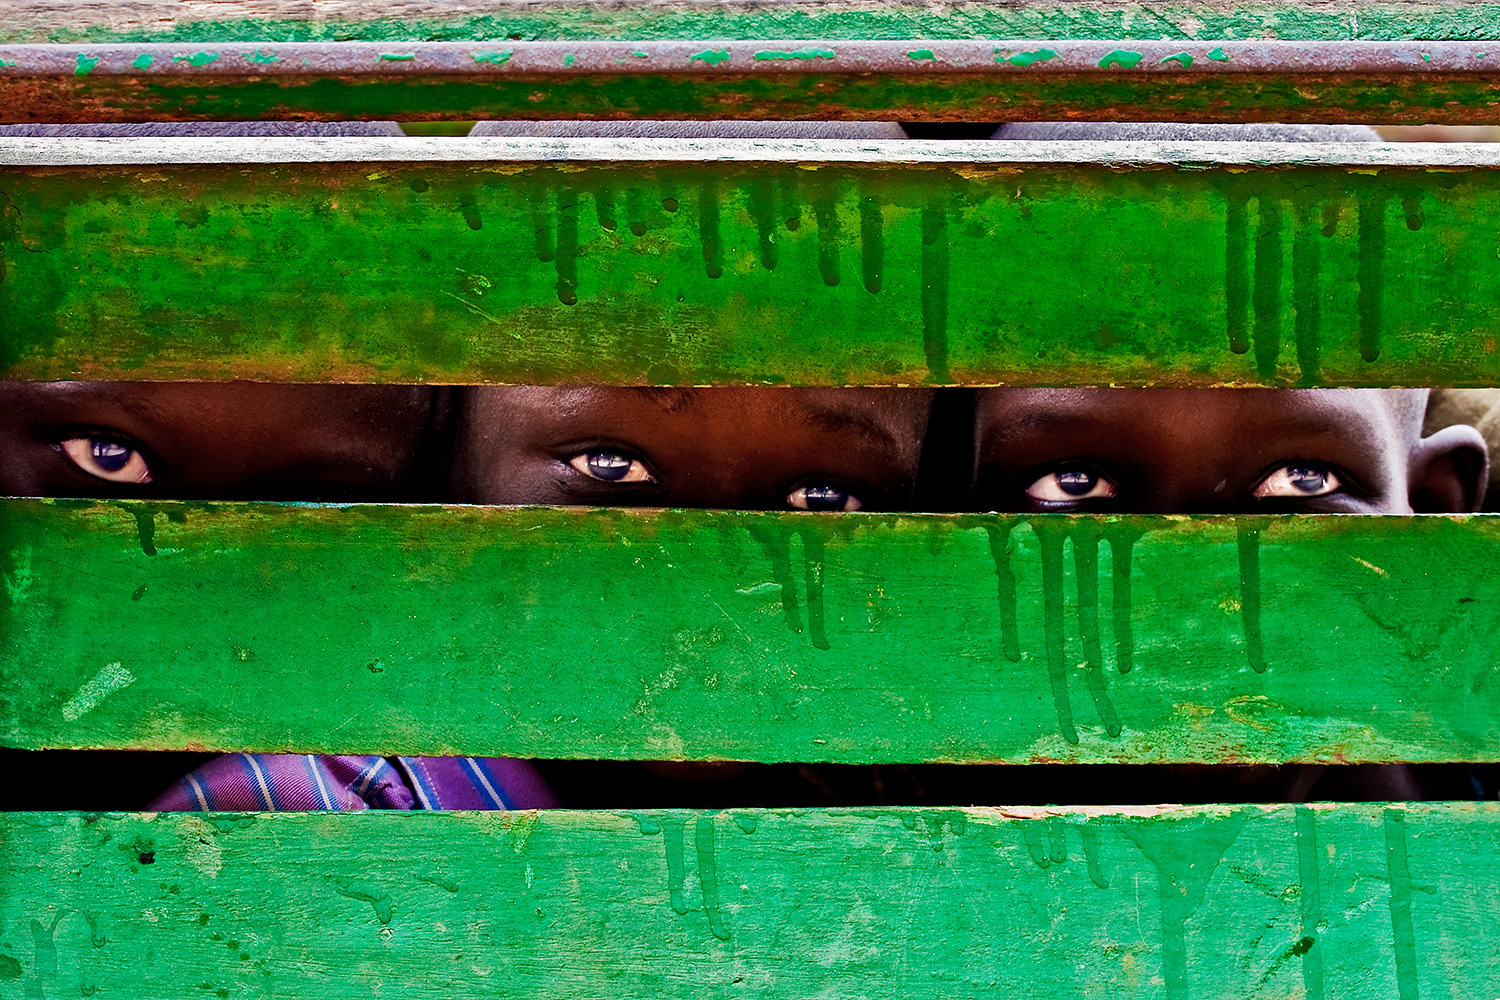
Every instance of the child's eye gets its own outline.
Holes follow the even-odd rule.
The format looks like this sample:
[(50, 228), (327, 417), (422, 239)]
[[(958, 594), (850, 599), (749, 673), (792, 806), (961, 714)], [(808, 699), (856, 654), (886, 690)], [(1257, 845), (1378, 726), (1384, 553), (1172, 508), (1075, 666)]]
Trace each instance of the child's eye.
[(1290, 463), (1274, 470), (1257, 485), (1253, 493), (1255, 498), (1301, 498), (1323, 496), (1339, 491), (1343, 484), (1334, 472), (1318, 465), (1307, 463)]
[(836, 486), (829, 484), (816, 484), (795, 489), (787, 496), (787, 503), (792, 509), (831, 512), (843, 512), (859, 510), (864, 506), (861, 500), (852, 494)]
[(567, 461), (570, 466), (584, 475), (597, 480), (616, 483), (652, 483), (657, 482), (642, 462), (623, 453), (611, 451), (591, 451), (575, 455)]
[(97, 478), (116, 483), (147, 484), (153, 481), (152, 473), (143, 455), (137, 450), (119, 441), (100, 437), (79, 437), (65, 440), (58, 445), (65, 455), (82, 471)]
[(1037, 479), (1026, 490), (1027, 495), (1034, 500), (1050, 503), (1072, 503), (1083, 500), (1114, 498), (1118, 492), (1118, 486), (1112, 481), (1084, 467), (1072, 466), (1060, 468)]

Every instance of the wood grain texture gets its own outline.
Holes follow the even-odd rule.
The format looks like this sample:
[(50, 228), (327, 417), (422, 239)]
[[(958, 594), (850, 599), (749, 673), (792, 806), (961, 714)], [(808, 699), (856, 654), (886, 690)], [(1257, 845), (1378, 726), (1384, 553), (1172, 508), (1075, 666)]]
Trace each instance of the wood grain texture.
[(807, 996), (934, 997), (991, 995), (1017, 982), (1039, 1000), (1124, 996), (1179, 999), (1486, 996), (1500, 970), (1491, 938), (1500, 913), (1500, 809), (1481, 804), (1154, 808), (1131, 810), (917, 810), (594, 813), (158, 815), (8, 814), (0, 818), (0, 987), (17, 995), (176, 1000), (208, 996), (597, 997)]
[(1345, 39), (1468, 39), (1500, 37), (1500, 5), (1486, 1), (1451, 4), (1381, 0), (1252, 0), (1231, 4), (1216, 2), (1100, 2), (1096, 0), (988, 3), (969, 0), (938, 4), (912, 0), (851, 0), (784, 2), (778, 0), (415, 0), (205, 0), (8, 0), (0, 42), (389, 40), (664, 38), (1035, 38), (1212, 39), (1216, 38)]
[[(12, 378), (253, 378), (266, 380), (665, 384), (790, 383), (797, 384), (1500, 385), (1500, 281), (1493, 236), (1500, 228), (1500, 150), (1482, 145), (1392, 150), (1352, 145), (991, 143), (978, 147), (844, 141), (718, 144), (710, 140), (0, 140), (0, 373)], [(1318, 267), (1292, 266), (1310, 241)], [(1298, 319), (1298, 302), (1320, 306)], [(296, 167), (259, 161), (298, 158)]]
[(995, 36), (982, 39), (841, 40), (813, 38), (730, 41), (715, 37), (662, 40), (231, 42), (6, 45), (0, 41), (0, 123), (125, 122), (154, 120), (343, 119), (405, 120), (690, 118), (1022, 121), (1026, 120), (1486, 123), (1500, 108), (1500, 48), (1488, 41), (1365, 41), (1042, 39)]
[(1491, 638), (1500, 631), (1500, 522), (1490, 518), (1330, 516), (1234, 519), (843, 515), (513, 508), (360, 507), (0, 500), (5, 611), (0, 612), (0, 742), (15, 747), (111, 747), (467, 753), (554, 758), (1068, 762), (1493, 760), (1500, 752), (1500, 703)]

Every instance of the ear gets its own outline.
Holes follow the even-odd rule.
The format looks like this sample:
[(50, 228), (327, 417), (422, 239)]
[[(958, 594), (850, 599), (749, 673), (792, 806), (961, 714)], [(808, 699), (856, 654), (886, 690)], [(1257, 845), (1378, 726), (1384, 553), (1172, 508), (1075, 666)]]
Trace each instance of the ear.
[(1409, 503), (1415, 513), (1463, 513), (1477, 511), (1483, 501), (1488, 473), (1488, 456), (1485, 441), (1476, 429), (1467, 425), (1454, 425), (1442, 429), (1420, 440), (1411, 455), (1408, 477)]

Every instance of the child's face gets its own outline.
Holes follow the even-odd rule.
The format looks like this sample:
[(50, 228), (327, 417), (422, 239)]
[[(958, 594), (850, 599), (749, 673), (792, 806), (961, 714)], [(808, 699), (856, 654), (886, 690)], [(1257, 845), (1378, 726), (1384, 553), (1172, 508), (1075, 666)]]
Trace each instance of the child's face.
[(703, 389), (647, 389), (583, 387), (506, 387), (471, 390), (461, 418), (456, 462), (459, 499), (493, 503), (633, 505), (828, 510), (899, 509), (909, 503), (932, 397), (929, 390), (733, 388)]
[(285, 385), (250, 383), (0, 383), (0, 495), (59, 496), (154, 496), (176, 498), (393, 499), (406, 490), (432, 412), (434, 392), (424, 387)]
[(1003, 511), (1260, 512), (1329, 512), (1396, 513), (1474, 510), (1483, 496), (1485, 443), (1471, 427), (1449, 427), (1425, 439), (1420, 437), (1424, 390), (1298, 390), (1040, 389), (982, 391), (977, 404), (976, 494), (981, 507)]

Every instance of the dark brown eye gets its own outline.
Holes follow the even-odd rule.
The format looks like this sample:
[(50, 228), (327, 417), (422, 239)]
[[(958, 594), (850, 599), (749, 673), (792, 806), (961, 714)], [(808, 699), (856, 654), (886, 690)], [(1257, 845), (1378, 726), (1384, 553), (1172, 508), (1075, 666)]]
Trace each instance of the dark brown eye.
[(1057, 469), (1037, 479), (1026, 490), (1027, 495), (1034, 500), (1050, 503), (1070, 503), (1082, 500), (1111, 498), (1117, 495), (1118, 487), (1113, 481), (1087, 468), (1076, 466), (1070, 466)]
[(1327, 468), (1312, 463), (1290, 463), (1274, 470), (1257, 485), (1253, 494), (1257, 498), (1302, 498), (1322, 496), (1338, 492), (1342, 487), (1342, 483), (1336, 474)]
[(862, 509), (863, 505), (860, 499), (847, 491), (831, 484), (815, 484), (794, 489), (787, 497), (787, 505), (793, 509), (830, 512), (844, 512)]
[(80, 437), (63, 440), (58, 446), (74, 465), (89, 475), (107, 481), (121, 483), (144, 484), (152, 482), (153, 476), (144, 456), (137, 450), (119, 441), (96, 437)]
[(656, 482), (643, 463), (620, 452), (601, 450), (578, 454), (567, 460), (570, 466), (584, 475), (602, 481), (619, 483)]

